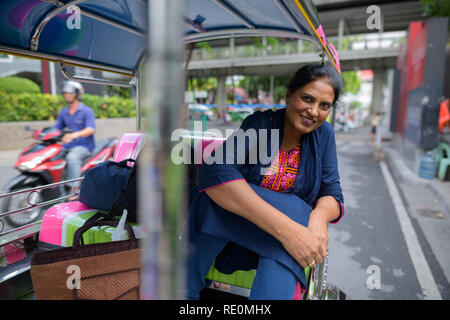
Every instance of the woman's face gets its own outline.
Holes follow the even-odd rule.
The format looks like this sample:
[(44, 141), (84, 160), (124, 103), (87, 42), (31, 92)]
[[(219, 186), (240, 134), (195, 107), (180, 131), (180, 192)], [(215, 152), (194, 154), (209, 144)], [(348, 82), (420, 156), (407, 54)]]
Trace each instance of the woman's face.
[(319, 127), (327, 118), (331, 109), (334, 98), (334, 90), (325, 77), (311, 82), (298, 89), (294, 93), (287, 92), (286, 97), (287, 104), (286, 111), (287, 120), (291, 125), (292, 129), (297, 131), (298, 134), (302, 135), (311, 132)]

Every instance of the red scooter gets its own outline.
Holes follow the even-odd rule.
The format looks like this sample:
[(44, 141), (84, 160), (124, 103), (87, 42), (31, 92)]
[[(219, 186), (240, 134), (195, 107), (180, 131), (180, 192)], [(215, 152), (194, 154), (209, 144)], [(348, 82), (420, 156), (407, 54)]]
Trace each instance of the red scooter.
[[(32, 144), (23, 150), (14, 166), (21, 174), (11, 179), (3, 188), (2, 193), (7, 193), (63, 181), (65, 177), (66, 160), (65, 157), (68, 151), (64, 149), (61, 143), (62, 138), (65, 134), (71, 132), (67, 130), (61, 131), (55, 128), (49, 127), (33, 131), (32, 138), (39, 141)], [(92, 153), (91, 157), (87, 159), (81, 169), (82, 175), (89, 169), (95, 166), (99, 163), (110, 159), (113, 155), (119, 139), (112, 137), (105, 140), (96, 142), (96, 147)], [(4, 219), (11, 227), (20, 227), (30, 223), (38, 219), (47, 208), (45, 207), (36, 207), (25, 211), (5, 216)], [(1, 212), (6, 212), (27, 207), (27, 198), (23, 193), (15, 196), (6, 198), (2, 201), (1, 208)], [(64, 195), (64, 188), (56, 187), (55, 188), (43, 189), (40, 194), (40, 202), (47, 201)], [(26, 130), (32, 130), (27, 127)]]

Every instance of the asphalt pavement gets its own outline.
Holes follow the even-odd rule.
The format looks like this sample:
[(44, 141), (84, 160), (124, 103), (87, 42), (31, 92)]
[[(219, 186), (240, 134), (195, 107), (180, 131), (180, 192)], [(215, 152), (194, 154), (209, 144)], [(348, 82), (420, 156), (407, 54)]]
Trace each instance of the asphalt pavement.
[(450, 182), (443, 183), (435, 179), (431, 181), (419, 178), (407, 168), (391, 143), (383, 141), (382, 154), (376, 153), (375, 148), (369, 141), (369, 128), (360, 128), (350, 132), (337, 134), (337, 145), (341, 184), (343, 189), (345, 214), (342, 220), (330, 227), (328, 281), (346, 293), (352, 299), (450, 299), (449, 274), (450, 268), (448, 247), (450, 226), (450, 214), (449, 209)]

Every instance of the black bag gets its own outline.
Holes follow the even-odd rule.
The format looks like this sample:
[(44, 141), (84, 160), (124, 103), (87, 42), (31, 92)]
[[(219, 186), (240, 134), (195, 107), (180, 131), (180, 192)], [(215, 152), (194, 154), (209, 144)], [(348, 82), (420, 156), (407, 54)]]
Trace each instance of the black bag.
[(87, 171), (80, 188), (80, 192), (79, 201), (91, 207), (102, 210), (111, 211), (114, 203), (119, 197), (125, 185), (127, 184), (132, 168), (128, 166), (127, 162), (134, 162), (134, 159), (127, 159), (119, 162), (109, 161), (103, 162), (92, 168)]
[(111, 200), (115, 199), (115, 201), (111, 203), (111, 209), (106, 213), (98, 212), (88, 219), (84, 224), (85, 225), (92, 223), (96, 221), (110, 221), (114, 219), (114, 217), (118, 217), (122, 216), (124, 208), (127, 210), (127, 222), (137, 222), (136, 202), (137, 202), (136, 178), (137, 164), (135, 161), (136, 160), (128, 159), (121, 162), (127, 162), (131, 161), (135, 163), (133, 167), (128, 167), (128, 174), (126, 182), (123, 183), (118, 193), (116, 198), (111, 197)]
[(127, 217), (127, 221), (137, 222), (137, 209), (136, 211), (137, 195), (136, 181), (137, 171), (137, 162), (131, 169), (131, 171), (128, 180), (118, 197), (114, 203), (110, 212), (110, 215), (115, 216), (121, 216), (125, 208), (128, 212)]

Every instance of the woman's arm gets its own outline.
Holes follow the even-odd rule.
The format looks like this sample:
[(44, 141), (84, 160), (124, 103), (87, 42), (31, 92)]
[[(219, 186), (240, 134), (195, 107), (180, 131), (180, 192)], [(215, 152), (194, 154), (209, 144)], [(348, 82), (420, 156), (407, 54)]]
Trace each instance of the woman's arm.
[(324, 196), (318, 199), (315, 209), (311, 213), (308, 225), (308, 229), (311, 231), (313, 235), (317, 237), (321, 244), (322, 251), (327, 252), (329, 238), (327, 229), (328, 223), (336, 219), (340, 216), (341, 210), (340, 206), (336, 199), (332, 196)]
[(205, 190), (208, 196), (216, 203), (223, 208), (236, 214), (250, 221), (280, 241), (286, 250), (302, 267), (306, 267), (312, 262), (320, 263), (326, 254), (320, 241), (314, 236), (310, 230), (294, 221), (277, 209), (269, 204), (256, 194), (245, 180), (238, 180), (212, 187)]
[(311, 213), (308, 227), (315, 236), (320, 240), (323, 250), (327, 251), (328, 243), (328, 230), (327, 232), (328, 223), (335, 223), (343, 216), (343, 197), (340, 185), (340, 181), (338, 169), (338, 164), (334, 131), (331, 126), (324, 124), (322, 137), (326, 142), (322, 151), (322, 179), (321, 186), (315, 208)]

